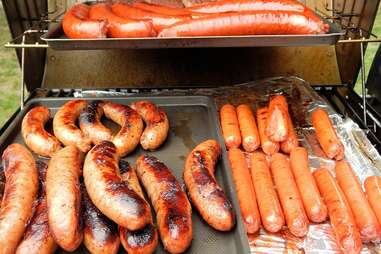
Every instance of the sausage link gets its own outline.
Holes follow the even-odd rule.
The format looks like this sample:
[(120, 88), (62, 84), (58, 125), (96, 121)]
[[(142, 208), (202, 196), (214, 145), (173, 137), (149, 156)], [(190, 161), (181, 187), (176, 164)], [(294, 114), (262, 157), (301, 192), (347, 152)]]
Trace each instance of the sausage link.
[(163, 144), (166, 139), (168, 135), (169, 127), (169, 121), (167, 116), (165, 112), (161, 108), (157, 106), (153, 103), (149, 101), (140, 101), (131, 103), (130, 107), (137, 111), (140, 116), (142, 117), (146, 124), (146, 128), (144, 130), (143, 134), (141, 135), (140, 142), (144, 150), (155, 150)]
[(54, 117), (53, 122), (53, 127), (54, 135), (66, 146), (72, 145), (76, 146), (83, 152), (87, 152), (91, 147), (91, 140), (84, 135), (81, 130), (77, 127), (75, 123), (81, 112), (87, 105), (87, 102), (83, 100), (71, 100), (62, 106), (58, 111)]
[(44, 106), (37, 106), (30, 110), (24, 117), (22, 123), (22, 134), (25, 144), (34, 152), (42, 156), (49, 157), (61, 148), (61, 145), (58, 139), (44, 129), (44, 125), (47, 123), (50, 118), (50, 112), (48, 108)]
[(2, 156), (2, 160), (6, 179), (3, 198), (1, 203), (0, 214), (0, 254), (13, 254), (15, 251), (20, 240), (22, 239), (26, 226), (33, 214), (34, 202), (38, 193), (38, 173), (35, 161), (31, 153), (23, 146), (19, 144), (12, 144), (7, 147)]
[(207, 223), (214, 228), (221, 231), (229, 231), (235, 226), (235, 213), (231, 203), (226, 196), (223, 190), (216, 181), (214, 174), (215, 168), (218, 158), (221, 153), (221, 148), (217, 141), (213, 140), (207, 140), (196, 146), (191, 152), (186, 159), (183, 177), (192, 203), (196, 208)]
[(381, 236), (381, 229), (376, 217), (367, 200), (357, 177), (353, 171), (350, 165), (345, 161), (338, 161), (335, 168), (337, 182), (343, 191), (343, 192), (348, 202), (354, 216), (355, 221), (360, 233), (360, 236), (363, 242), (375, 241), (379, 241)]
[(167, 15), (174, 16), (188, 16), (192, 13), (184, 8), (176, 8), (163, 5), (150, 3), (144, 2), (135, 2), (131, 5), (134, 7), (150, 12)]
[(241, 135), (239, 127), (239, 124), (235, 107), (230, 104), (226, 104), (221, 107), (220, 112), (220, 120), (225, 143), (228, 149), (234, 148), (238, 148), (241, 144), (242, 138), (241, 140)]
[(110, 102), (105, 102), (103, 105), (103, 109), (106, 117), (112, 120), (122, 127), (117, 134), (112, 138), (112, 141), (116, 147), (118, 153), (120, 157), (127, 155), (135, 149), (139, 143), (139, 140), (143, 132), (143, 122), (141, 118), (137, 112), (128, 106)]
[(236, 189), (242, 216), (244, 225), (246, 229), (247, 233), (252, 234), (258, 231), (260, 226), (260, 215), (258, 209), (254, 188), (249, 170), (246, 161), (245, 156), (242, 151), (237, 148), (233, 148), (228, 151), (228, 156), (231, 168)]
[(121, 180), (118, 164), (119, 158), (114, 144), (108, 141), (104, 141), (97, 145), (87, 154), (84, 165), (83, 175), (87, 191), (92, 201), (101, 212), (120, 226), (126, 227), (131, 230), (135, 230), (140, 229), (150, 222), (150, 211), (149, 206), (145, 200), (140, 197), (137, 193), (128, 187), (126, 183)]
[(328, 212), (331, 224), (338, 244), (343, 253), (360, 253), (362, 246), (360, 235), (358, 230), (356, 227), (352, 213), (348, 203), (342, 191), (334, 178), (328, 170), (324, 168), (320, 168), (313, 173), (315, 179), (317, 183), (320, 192), (328, 208)]
[(266, 108), (262, 108), (257, 110), (257, 119), (258, 127), (261, 143), (261, 147), (264, 153), (268, 155), (270, 155), (274, 154), (278, 152), (280, 147), (278, 142), (273, 142), (275, 141), (270, 140), (266, 134), (266, 125), (268, 117), (268, 109)]
[(237, 107), (237, 113), (240, 131), (241, 131), (242, 139), (242, 145), (245, 150), (249, 152), (252, 152), (256, 150), (260, 145), (260, 139), (257, 126), (251, 109), (249, 105), (242, 104)]
[(381, 225), (381, 178), (378, 176), (370, 176), (365, 180), (364, 185), (366, 192), (368, 200), (377, 218), (380, 225)]
[(83, 239), (81, 216), (81, 195), (79, 179), (81, 175), (82, 169), (83, 154), (74, 146), (67, 146), (54, 154), (49, 163), (46, 178), (46, 187), (49, 227), (57, 244), (63, 249), (67, 251), (73, 251), (79, 247)]
[(270, 100), (269, 104), (268, 115), (266, 126), (266, 134), (272, 141), (277, 142), (285, 141), (287, 139), (289, 132), (289, 128), (287, 119), (288, 113), (288, 105), (286, 99), (283, 95), (276, 95), (278, 96), (273, 96)]
[(290, 154), (292, 150), (299, 146), (299, 140), (292, 122), (289, 112), (288, 111), (287, 118), (288, 125), (289, 129), (289, 132), (287, 137), (286, 140), (280, 143), (281, 150), (285, 153), (286, 153)]
[(143, 155), (138, 158), (136, 163), (137, 167), (137, 173), (139, 178), (146, 190), (156, 213), (158, 227), (161, 239), (166, 250), (171, 253), (182, 253), (190, 246), (192, 238), (192, 220), (191, 215), (192, 211), (191, 206), (184, 191), (182, 190), (179, 182), (172, 173), (170, 169), (156, 158), (148, 155)]

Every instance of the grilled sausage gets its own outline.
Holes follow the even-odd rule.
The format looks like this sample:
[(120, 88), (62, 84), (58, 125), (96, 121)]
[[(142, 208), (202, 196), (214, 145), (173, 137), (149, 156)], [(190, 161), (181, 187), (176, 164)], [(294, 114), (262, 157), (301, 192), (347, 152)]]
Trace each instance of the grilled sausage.
[(240, 128), (235, 107), (230, 104), (226, 104), (221, 107), (220, 112), (220, 119), (222, 131), (226, 147), (229, 149), (234, 148), (238, 148), (241, 144), (242, 139), (241, 138)]
[(61, 148), (60, 143), (57, 138), (52, 135), (45, 130), (44, 126), (50, 118), (50, 112), (48, 108), (43, 106), (37, 106), (30, 110), (24, 117), (22, 123), (22, 134), (25, 144), (34, 152), (42, 156), (49, 157)]
[(185, 163), (184, 172), (184, 180), (192, 203), (196, 208), (207, 223), (214, 228), (221, 231), (228, 231), (232, 229), (235, 224), (235, 213), (231, 204), (224, 192), (217, 182), (214, 175), (215, 168), (218, 158), (221, 153), (221, 148), (217, 141), (213, 140), (207, 140), (195, 147), (188, 156)]
[(156, 158), (148, 155), (142, 155), (137, 160), (137, 173), (139, 178), (146, 190), (156, 213), (158, 227), (161, 239), (165, 249), (171, 253), (182, 253), (188, 248), (191, 243), (192, 237), (192, 220), (191, 215), (192, 211), (191, 206), (184, 191), (181, 188), (180, 184), (171, 172), (170, 169)]
[(381, 177), (377, 176), (370, 176), (365, 180), (364, 185), (366, 192), (368, 200), (381, 226)]
[(34, 159), (31, 153), (23, 146), (19, 144), (12, 144), (6, 148), (2, 156), (2, 160), (6, 179), (5, 188), (0, 210), (0, 253), (5, 254), (12, 254), (15, 252), (17, 245), (23, 236), (27, 224), (33, 213), (33, 205), (38, 193), (38, 173)]
[(47, 200), (49, 227), (56, 242), (61, 248), (67, 251), (73, 251), (78, 248), (82, 242), (83, 238), (81, 219), (81, 195), (79, 181), (81, 173), (83, 154), (74, 146), (68, 146), (55, 153), (49, 162), (46, 179), (46, 186)]
[(83, 242), (85, 246), (90, 253), (95, 254), (116, 254), (119, 249), (120, 242), (118, 234), (117, 225), (100, 212), (95, 206), (88, 195), (86, 189), (82, 184), (82, 193), (84, 208), (83, 216), (84, 220), (84, 235)]
[(128, 106), (110, 102), (105, 102), (103, 105), (103, 109), (106, 117), (112, 120), (122, 127), (117, 134), (112, 138), (112, 141), (116, 147), (118, 155), (122, 157), (133, 151), (137, 146), (143, 132), (143, 122), (141, 118), (137, 112)]
[[(147, 224), (144, 228), (135, 231), (131, 231), (125, 228), (119, 227), (120, 236), (122, 244), (126, 251), (130, 254), (148, 254), (153, 253), (156, 248), (158, 244), (158, 236), (157, 231), (152, 222), (152, 214), (150, 218), (151, 223)], [(126, 182), (128, 186), (132, 189), (143, 198), (145, 197), (139, 183), (135, 170), (131, 167), (127, 161), (120, 161), (119, 164), (121, 176), (122, 180)]]
[(84, 134), (87, 137), (91, 140), (93, 144), (99, 144), (102, 140), (111, 141), (112, 139), (112, 134), (111, 130), (104, 126), (101, 122), (101, 118), (103, 114), (102, 101), (91, 101), (81, 112), (79, 118), (79, 125), (81, 130)]
[(243, 104), (242, 104), (237, 107), (237, 115), (242, 138), (242, 147), (248, 152), (252, 152), (256, 150), (260, 145), (260, 139), (258, 130), (253, 113), (249, 105)]
[(280, 147), (279, 143), (271, 140), (267, 137), (266, 132), (266, 125), (268, 117), (268, 109), (266, 108), (261, 108), (257, 110), (257, 120), (259, 133), (261, 141), (261, 147), (264, 153), (268, 155), (271, 155), (278, 152)]
[(83, 175), (87, 191), (92, 201), (99, 210), (105, 215), (119, 225), (127, 228), (130, 230), (136, 230), (140, 229), (150, 222), (150, 211), (149, 206), (146, 201), (139, 196), (134, 190), (130, 189), (126, 183), (121, 180), (118, 163), (119, 158), (114, 144), (108, 141), (104, 141), (91, 149), (85, 159)]
[(53, 128), (54, 134), (63, 144), (67, 146), (72, 145), (76, 146), (83, 152), (87, 152), (91, 147), (91, 140), (85, 136), (79, 128), (74, 124), (79, 116), (81, 111), (87, 106), (87, 102), (83, 100), (71, 100), (62, 106), (58, 111), (55, 116), (53, 120)]
[(145, 37), (151, 37), (156, 35), (152, 22), (148, 20), (135, 20), (121, 17), (113, 13), (111, 9), (111, 6), (105, 3), (99, 3), (91, 6), (89, 14), (90, 19), (100, 20), (104, 20), (108, 21), (108, 25), (107, 36), (114, 38), (122, 38)]
[(90, 7), (85, 4), (76, 4), (65, 14), (63, 20), (62, 25), (64, 32), (66, 36), (72, 39), (78, 39), (101, 38), (105, 38), (107, 30), (107, 21), (97, 20), (89, 20), (89, 13)]
[(166, 139), (168, 135), (169, 127), (169, 121), (167, 116), (165, 112), (161, 108), (157, 106), (153, 103), (149, 101), (139, 101), (131, 104), (130, 107), (137, 111), (140, 116), (142, 117), (146, 124), (146, 128), (144, 130), (143, 134), (141, 135), (140, 142), (144, 150), (155, 150), (163, 144)]
[(273, 96), (270, 100), (269, 105), (268, 116), (266, 126), (266, 134), (272, 141), (277, 142), (285, 141), (287, 138), (289, 133), (288, 118), (287, 120), (288, 114), (288, 105), (286, 99), (283, 95)]
[(33, 217), (29, 223), (28, 227), (26, 229), (24, 236), (17, 249), (15, 254), (49, 254), (54, 253), (57, 248), (57, 244), (56, 244), (52, 235), (49, 228), (48, 221), (48, 215), (46, 194), (45, 185), (47, 166), (46, 162), (38, 161), (36, 163), (40, 178), (40, 193), (37, 201), (37, 205)]

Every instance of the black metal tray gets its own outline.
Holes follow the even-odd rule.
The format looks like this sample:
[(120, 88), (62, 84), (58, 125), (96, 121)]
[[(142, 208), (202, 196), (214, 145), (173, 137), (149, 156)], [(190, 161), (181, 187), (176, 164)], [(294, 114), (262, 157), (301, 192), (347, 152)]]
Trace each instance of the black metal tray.
[(193, 37), (167, 38), (115, 38), (93, 39), (69, 39), (64, 34), (61, 23), (52, 25), (47, 33), (41, 36), (41, 39), (45, 41), (52, 49), (59, 50), (85, 50), (108, 49), (119, 49), (123, 48), (138, 49), (161, 48), (194, 48), (217, 47), (256, 47), (279, 46), (301, 46), (324, 45), (334, 45), (344, 33), (338, 25), (327, 21), (323, 19), (325, 23), (329, 24), (329, 32), (325, 34), (309, 35), (258, 35), (236, 36), (215, 36)]
[[(223, 149), (222, 158), (218, 164), (216, 170), (216, 177), (235, 207), (237, 218), (237, 225), (233, 231), (225, 233), (216, 231), (206, 224), (194, 208), (192, 217), (193, 223), (193, 240), (191, 246), (186, 253), (231, 254), (246, 253), (250, 252), (247, 236), (242, 223), (239, 207), (229, 166), (225, 147), (221, 133), (215, 103), (211, 98), (204, 96), (170, 96), (144, 97), (134, 96), (136, 97), (116, 98), (97, 98), (111, 101), (127, 105), (133, 101), (147, 99), (152, 101), (163, 108), (166, 112), (169, 118), (170, 124), (170, 130), (168, 138), (164, 145), (157, 151), (149, 153), (155, 156), (164, 162), (172, 171), (180, 182), (183, 182), (182, 175), (184, 162), (189, 152), (198, 144), (207, 139), (216, 139), (221, 145)], [(47, 106), (51, 111), (53, 116), (59, 107), (73, 98), (43, 98), (41, 99), (32, 99), (17, 116), (14, 120), (0, 137), (0, 155), (8, 145), (15, 142), (24, 144), (21, 134), (21, 124), (23, 116), (33, 107), (39, 105)], [(148, 153), (139, 147), (135, 152), (123, 158), (134, 165), (137, 157), (143, 153)], [(115, 129), (116, 125), (108, 121), (104, 121), (105, 125), (111, 128)], [(163, 249), (160, 243), (155, 253), (166, 253)], [(88, 253), (83, 246), (74, 253)], [(125, 253), (121, 245), (119, 253)], [(60, 250), (56, 253), (66, 253)], [(90, 97), (85, 100), (92, 100)]]

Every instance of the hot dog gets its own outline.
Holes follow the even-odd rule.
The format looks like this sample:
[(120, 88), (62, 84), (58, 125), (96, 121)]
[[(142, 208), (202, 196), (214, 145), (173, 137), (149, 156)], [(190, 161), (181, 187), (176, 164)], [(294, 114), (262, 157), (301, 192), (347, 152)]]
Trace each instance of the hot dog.
[(328, 30), (321, 20), (306, 16), (300, 12), (284, 11), (258, 11), (254, 12), (228, 13), (215, 14), (190, 20), (182, 21), (163, 29), (157, 37), (211, 36), (224, 36), (247, 35), (285, 34), (317, 34), (324, 33)]
[(112, 11), (117, 15), (124, 18), (128, 18), (138, 20), (151, 20), (153, 25), (154, 29), (158, 32), (169, 26), (182, 21), (190, 20), (191, 18), (190, 16), (186, 16), (182, 15), (181, 16), (169, 15), (161, 14), (147, 11), (137, 8), (135, 8), (127, 4), (122, 3), (118, 2), (112, 5)]
[(81, 194), (79, 180), (81, 173), (83, 154), (74, 146), (67, 146), (54, 154), (49, 162), (46, 178), (46, 187), (48, 214), (49, 227), (56, 243), (63, 249), (67, 251), (73, 251), (79, 247), (83, 239), (83, 235), (81, 221)]
[(60, 149), (61, 149), (61, 145), (57, 138), (52, 135), (45, 130), (44, 126), (50, 118), (50, 113), (49, 109), (43, 106), (37, 106), (30, 110), (24, 117), (22, 123), (22, 135), (25, 143), (31, 150), (39, 155), (49, 157), (54, 153)]
[(169, 121), (167, 116), (165, 112), (161, 108), (157, 106), (153, 103), (149, 101), (140, 101), (131, 103), (130, 107), (137, 111), (140, 116), (142, 117), (146, 124), (146, 128), (144, 130), (143, 134), (141, 135), (140, 142), (144, 150), (155, 150), (163, 144), (166, 139), (168, 135), (169, 127)]
[(63, 144), (67, 146), (72, 145), (76, 146), (83, 152), (87, 152), (91, 147), (91, 140), (84, 135), (81, 130), (77, 127), (75, 123), (80, 114), (81, 111), (87, 106), (87, 102), (83, 100), (71, 100), (65, 104), (59, 109), (54, 117), (53, 122), (53, 128), (54, 134)]
[(225, 231), (231, 230), (235, 224), (235, 213), (231, 203), (226, 196), (223, 190), (216, 181), (214, 174), (217, 161), (221, 153), (221, 148), (217, 141), (213, 140), (206, 140), (194, 148), (188, 156), (185, 163), (183, 177), (192, 203), (206, 222), (216, 230)]
[(23, 146), (19, 144), (12, 144), (7, 147), (2, 156), (2, 160), (6, 179), (5, 188), (0, 210), (0, 253), (5, 254), (12, 254), (15, 252), (17, 245), (23, 236), (27, 224), (33, 213), (33, 205), (38, 193), (38, 173), (35, 161), (31, 153)]
[(90, 253), (95, 254), (116, 254), (119, 249), (120, 242), (118, 234), (117, 225), (100, 212), (92, 202), (85, 188), (82, 184), (82, 197), (84, 208), (83, 216), (84, 220), (84, 235), (83, 242), (85, 246)]
[(245, 156), (242, 151), (237, 148), (233, 148), (228, 151), (228, 156), (232, 172), (235, 185), (240, 206), (244, 225), (247, 233), (252, 234), (259, 230), (260, 223), (260, 215), (258, 209), (253, 183), (251, 177), (246, 161)]
[(265, 155), (261, 152), (254, 152), (251, 156), (251, 174), (254, 187), (257, 199), (261, 217), (263, 226), (267, 231), (275, 233), (279, 231), (283, 226), (285, 224), (284, 217), (278, 197), (275, 191), (270, 171), (269, 164), (266, 159)]
[[(153, 225), (152, 218), (152, 214), (150, 218), (151, 222), (141, 229), (140, 230), (132, 231), (122, 227), (119, 227), (119, 231), (122, 244), (126, 251), (130, 254), (149, 254), (154, 252), (157, 246), (158, 242), (158, 236), (156, 228)], [(132, 189), (144, 199), (144, 195), (139, 183), (138, 178), (134, 169), (130, 166), (128, 162), (124, 161), (120, 161), (119, 164), (121, 175), (122, 180), (126, 182), (128, 186)]]
[(261, 143), (261, 147), (264, 153), (268, 155), (271, 155), (278, 152), (280, 147), (278, 142), (275, 142), (269, 139), (266, 134), (266, 125), (268, 117), (268, 109), (266, 108), (261, 108), (257, 110), (257, 119), (258, 129), (260, 137)]
[(138, 176), (146, 190), (156, 213), (158, 227), (161, 239), (165, 249), (166, 250), (171, 253), (180, 253), (185, 251), (190, 245), (192, 238), (192, 220), (191, 215), (192, 211), (191, 206), (184, 191), (182, 189), (178, 181), (167, 166), (156, 158), (148, 155), (143, 155), (138, 158), (136, 163)]
[(241, 135), (239, 127), (239, 124), (235, 107), (230, 104), (226, 104), (221, 107), (220, 112), (220, 120), (225, 143), (228, 149), (233, 148), (238, 148), (241, 144)]
[(277, 153), (271, 156), (271, 166), (270, 166), (274, 181), (280, 200), (286, 220), (288, 228), (292, 234), (298, 237), (302, 237), (306, 235), (308, 231), (309, 222), (304, 210), (302, 200), (299, 192), (296, 185), (290, 166), (289, 162), (286, 156), (279, 153)]
[(288, 112), (287, 116), (287, 120), (289, 129), (289, 132), (287, 137), (286, 140), (280, 143), (281, 150), (285, 153), (286, 153), (290, 154), (292, 150), (299, 146), (299, 142), (298, 137), (294, 128), (289, 112)]
[(354, 216), (355, 221), (360, 233), (360, 236), (363, 242), (376, 241), (380, 240), (381, 234), (381, 229), (376, 217), (366, 198), (359, 181), (357, 177), (353, 171), (350, 165), (345, 161), (340, 161), (336, 163), (335, 171), (336, 173), (336, 178), (348, 202)]
[(381, 178), (378, 176), (371, 176), (365, 179), (364, 185), (366, 192), (368, 200), (377, 218), (380, 225), (381, 225)]
[(237, 107), (237, 113), (240, 131), (241, 131), (242, 141), (242, 145), (245, 150), (249, 152), (252, 152), (256, 150), (260, 145), (260, 139), (257, 126), (251, 109), (248, 105), (242, 104)]
[(315, 181), (309, 167), (308, 160), (308, 154), (306, 149), (302, 147), (297, 147), (291, 151), (290, 158), (290, 162), (292, 171), (298, 188), (303, 201), (304, 207), (307, 215), (310, 220), (317, 223), (322, 222), (327, 218), (327, 208), (322, 199)]
[(47, 166), (47, 164), (41, 161), (37, 161), (36, 164), (39, 172), (40, 184), (40, 191), (39, 196), (37, 200), (37, 205), (34, 214), (25, 231), (24, 236), (17, 249), (15, 254), (49, 254), (54, 253), (57, 248), (57, 244), (56, 244), (52, 235), (49, 228), (48, 221), (47, 201), (46, 196), (45, 185)]
[(313, 173), (315, 179), (317, 183), (320, 192), (327, 206), (331, 224), (338, 244), (343, 253), (360, 253), (362, 246), (360, 235), (356, 227), (352, 213), (348, 203), (341, 189), (334, 178), (328, 170), (324, 168), (320, 168)]
[(132, 5), (132, 6), (146, 11), (155, 13), (168, 15), (175, 16), (182, 16), (180, 15), (188, 16), (192, 13), (184, 8), (176, 8), (162, 5), (144, 2), (134, 2)]
[(106, 20), (108, 23), (107, 28), (107, 36), (114, 38), (120, 38), (143, 37), (148, 37), (155, 36), (156, 32), (154, 31), (152, 22), (147, 20), (135, 20), (121, 17), (113, 13), (110, 5), (103, 3), (97, 3), (99, 4), (92, 5), (89, 14), (90, 19), (99, 20)]
[(112, 120), (122, 127), (117, 134), (112, 138), (112, 141), (116, 147), (118, 155), (122, 157), (133, 151), (137, 146), (143, 132), (143, 122), (141, 118), (137, 112), (128, 106), (110, 102), (105, 102), (103, 105), (103, 110), (106, 117)]
[(266, 134), (272, 141), (277, 142), (285, 141), (287, 139), (289, 132), (288, 119), (287, 121), (288, 111), (288, 105), (286, 99), (283, 95), (273, 96), (270, 100), (269, 105), (268, 116), (266, 126)]
[(322, 109), (317, 109), (312, 112), (311, 119), (314, 129), (315, 127), (316, 136), (325, 154), (331, 159), (341, 160), (344, 156), (344, 147), (338, 137), (330, 119), (326, 111)]
[(107, 21), (101, 20), (89, 20), (89, 14), (90, 6), (83, 4), (76, 4), (65, 14), (63, 20), (62, 25), (64, 32), (66, 36), (72, 39), (77, 39), (100, 38), (105, 38), (107, 30)]
[(104, 141), (93, 147), (86, 156), (83, 173), (85, 186), (92, 201), (99, 210), (105, 215), (120, 226), (126, 227), (130, 230), (136, 230), (140, 229), (150, 222), (150, 213), (149, 206), (146, 201), (139, 196), (134, 190), (130, 189), (126, 183), (121, 180), (118, 163), (119, 159), (115, 145), (108, 141)]

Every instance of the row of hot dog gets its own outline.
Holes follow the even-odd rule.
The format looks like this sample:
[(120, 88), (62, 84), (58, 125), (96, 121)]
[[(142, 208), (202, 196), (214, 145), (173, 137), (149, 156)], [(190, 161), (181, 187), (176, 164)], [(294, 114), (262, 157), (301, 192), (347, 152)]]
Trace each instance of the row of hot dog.
[[(312, 112), (311, 119), (318, 140), (325, 154), (331, 159), (337, 160), (335, 168), (335, 178), (324, 165), (312, 172), (309, 165), (307, 149), (299, 146), (298, 137), (294, 129), (289, 112), (286, 98), (280, 95), (270, 98), (269, 107), (257, 109), (257, 123), (250, 108), (247, 104), (236, 107), (228, 104), (223, 106), (220, 112), (222, 129), (226, 144), (229, 150), (228, 155), (236, 188), (245, 227), (249, 234), (257, 232), (261, 224), (268, 232), (279, 232), (286, 223), (290, 232), (299, 238), (307, 235), (310, 221), (316, 223), (324, 222), (329, 217), (338, 245), (344, 253), (359, 253), (362, 249), (362, 243), (377, 242), (381, 241), (381, 178), (377, 176), (368, 177), (364, 183), (365, 193), (355, 173), (348, 162), (342, 160), (344, 156), (344, 148), (337, 135), (327, 112), (322, 109), (318, 109)], [(246, 153), (238, 148), (241, 144)], [(290, 155), (281, 154), (279, 150)], [(260, 147), (263, 151), (255, 151)]]
[(69, 9), (63, 19), (63, 29), (67, 37), (75, 39), (102, 38), (108, 37), (117, 38), (160, 37), (216, 36), (270, 34), (313, 34), (326, 33), (329, 27), (307, 7), (295, 0), (282, 1), (278, 0), (223, 0), (215, 2), (201, 4), (186, 8), (176, 8), (145, 3), (136, 3), (130, 4), (122, 2), (117, 2), (113, 4), (100, 3), (92, 5), (78, 4)]

